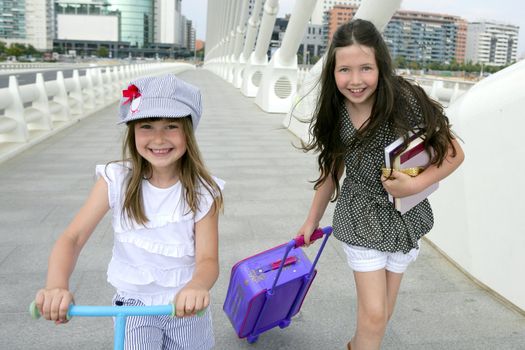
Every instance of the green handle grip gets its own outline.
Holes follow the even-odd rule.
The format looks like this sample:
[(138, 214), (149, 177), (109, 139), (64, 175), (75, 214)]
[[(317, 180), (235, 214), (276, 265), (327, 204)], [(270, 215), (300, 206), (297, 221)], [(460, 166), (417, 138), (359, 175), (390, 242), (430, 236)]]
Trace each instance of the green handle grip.
[[(35, 320), (40, 318), (41, 316), (41, 315), (37, 307), (36, 306), (36, 302), (34, 301), (32, 301), (29, 306), (29, 312), (32, 318), (35, 319)], [(68, 320), (72, 319), (68, 312), (67, 319)]]

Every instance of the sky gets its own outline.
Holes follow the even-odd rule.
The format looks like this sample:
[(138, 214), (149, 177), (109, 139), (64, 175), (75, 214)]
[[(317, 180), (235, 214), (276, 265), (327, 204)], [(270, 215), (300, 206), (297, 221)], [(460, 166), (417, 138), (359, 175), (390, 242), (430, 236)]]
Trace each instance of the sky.
[[(521, 0), (421, 0), (403, 0), (401, 4), (401, 9), (408, 10), (438, 13), (459, 16), (469, 21), (474, 21), (483, 19), (501, 22), (520, 26), (518, 45), (518, 57), (525, 55), (525, 1)], [(207, 4), (208, 0), (182, 0), (182, 7), (181, 11), (188, 19), (192, 20), (197, 32), (197, 39), (205, 40), (206, 26)], [(279, 17), (284, 17), (285, 14), (292, 12), (295, 1), (301, 0), (279, 0)]]

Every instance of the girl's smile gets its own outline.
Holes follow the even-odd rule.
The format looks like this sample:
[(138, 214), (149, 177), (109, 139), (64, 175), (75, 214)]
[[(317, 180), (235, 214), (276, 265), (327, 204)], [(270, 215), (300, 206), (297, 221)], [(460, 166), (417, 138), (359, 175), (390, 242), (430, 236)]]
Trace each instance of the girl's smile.
[(151, 153), (152, 152), (156, 155), (163, 155), (167, 154), (173, 150), (173, 148), (165, 148), (163, 149), (150, 149)]

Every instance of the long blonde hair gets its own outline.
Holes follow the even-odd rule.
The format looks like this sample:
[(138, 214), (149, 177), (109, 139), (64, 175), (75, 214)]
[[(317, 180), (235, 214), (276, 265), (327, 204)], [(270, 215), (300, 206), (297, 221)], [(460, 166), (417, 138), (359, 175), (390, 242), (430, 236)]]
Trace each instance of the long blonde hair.
[[(196, 213), (201, 202), (201, 198), (204, 193), (199, 192), (200, 188), (204, 188), (212, 197), (214, 202), (214, 210), (218, 210), (222, 209), (223, 203), (222, 191), (216, 183), (205, 166), (194, 135), (192, 123), (190, 117), (179, 118), (179, 120), (186, 139), (186, 151), (179, 161), (179, 179), (184, 190), (184, 196), (190, 211)], [(142, 193), (142, 181), (151, 175), (151, 164), (138, 153), (135, 143), (135, 124), (142, 120), (134, 120), (127, 123), (127, 129), (124, 138), (122, 151), (123, 159), (131, 164), (129, 179), (126, 185), (122, 214), (126, 213), (131, 220), (139, 224), (146, 225), (149, 221), (144, 211)], [(164, 119), (162, 118), (147, 118), (152, 121)]]

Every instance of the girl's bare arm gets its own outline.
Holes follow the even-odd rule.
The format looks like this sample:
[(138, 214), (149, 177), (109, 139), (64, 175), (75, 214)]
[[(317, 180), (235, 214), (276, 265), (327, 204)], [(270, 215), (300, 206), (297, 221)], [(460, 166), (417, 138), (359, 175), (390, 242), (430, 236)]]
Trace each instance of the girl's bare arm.
[(81, 250), (84, 245), (87, 241), (97, 225), (109, 209), (109, 205), (107, 185), (104, 179), (100, 178), (95, 184), (85, 203), (68, 226), (55, 243), (48, 261), (48, 269), (46, 287), (38, 291), (35, 299), (36, 305), (43, 317), (49, 320), (53, 320), (59, 323), (66, 321), (66, 316), (69, 305), (72, 301), (73, 297), (69, 289), (69, 279), (72, 273)]
[[(324, 181), (316, 190), (310, 208), (307, 218), (298, 232), (299, 235), (304, 235), (306, 245), (310, 245), (310, 238), (314, 230), (318, 228), (321, 219), (336, 188), (336, 184), (330, 175)], [(341, 165), (338, 171), (338, 181), (341, 177), (345, 167)]]
[(187, 316), (192, 316), (197, 312), (206, 308), (210, 302), (210, 291), (217, 279), (219, 274), (218, 253), (218, 220), (219, 210), (216, 209), (214, 204), (205, 217), (195, 223), (195, 251), (196, 267), (192, 279), (188, 283), (177, 295), (175, 300), (176, 314), (178, 317)]

